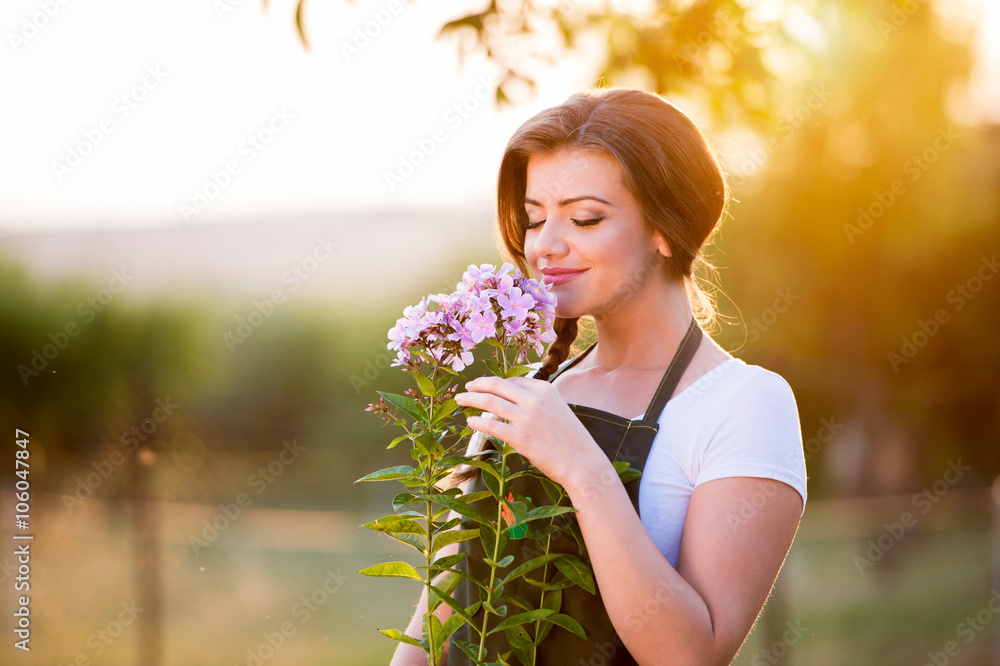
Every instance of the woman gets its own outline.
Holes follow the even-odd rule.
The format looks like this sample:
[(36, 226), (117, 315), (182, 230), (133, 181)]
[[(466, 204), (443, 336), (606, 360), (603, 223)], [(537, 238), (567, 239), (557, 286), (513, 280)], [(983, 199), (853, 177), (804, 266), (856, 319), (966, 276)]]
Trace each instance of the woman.
[[(711, 303), (697, 287), (692, 272), (727, 206), (725, 175), (703, 135), (683, 113), (656, 95), (627, 89), (605, 89), (576, 95), (527, 121), (513, 136), (503, 156), (498, 179), (498, 223), (505, 250), (520, 267), (549, 282), (558, 298), (555, 340), (534, 377), (474, 379), (455, 398), (464, 407), (491, 412), (501, 420), (469, 417), (470, 428), (505, 441), (569, 493), (600, 595), (566, 589), (562, 609), (587, 627), (586, 642), (556, 627), (540, 648), (538, 664), (729, 664), (761, 611), (792, 541), (806, 500), (805, 469), (797, 410), (791, 390), (780, 376), (733, 358), (703, 333), (699, 324), (712, 320)], [(570, 362), (564, 362), (576, 337), (578, 317), (593, 316), (598, 342)], [(622, 486), (611, 463), (622, 458), (644, 471), (641, 480)], [(426, 656), (418, 649), (400, 644), (393, 664), (422, 663)], [(427, 599), (422, 598), (407, 633), (418, 637)], [(446, 659), (449, 664), (472, 663), (453, 643)], [(451, 611), (442, 603), (441, 619)]]

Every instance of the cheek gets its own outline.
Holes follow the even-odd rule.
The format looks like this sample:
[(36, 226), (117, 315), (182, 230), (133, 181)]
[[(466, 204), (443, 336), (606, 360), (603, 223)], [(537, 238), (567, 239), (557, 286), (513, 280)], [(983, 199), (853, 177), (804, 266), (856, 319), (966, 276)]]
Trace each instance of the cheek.
[(639, 237), (619, 235), (613, 238), (609, 238), (595, 247), (595, 251), (600, 253), (601, 261), (609, 272), (615, 273), (618, 280), (635, 280), (637, 276), (648, 274), (650, 265), (651, 251), (649, 244)]

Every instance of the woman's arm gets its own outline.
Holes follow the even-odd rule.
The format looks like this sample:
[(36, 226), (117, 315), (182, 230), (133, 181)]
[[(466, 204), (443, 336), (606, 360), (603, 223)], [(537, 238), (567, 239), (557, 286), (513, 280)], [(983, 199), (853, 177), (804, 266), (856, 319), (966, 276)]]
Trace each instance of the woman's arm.
[[(720, 479), (699, 485), (691, 495), (677, 570), (663, 557), (644, 528), (610, 463), (606, 469), (581, 470), (567, 485), (588, 550), (605, 606), (620, 638), (640, 664), (730, 664), (764, 604), (793, 539), (802, 509), (801, 497), (791, 486), (769, 479), (739, 477)], [(734, 531), (726, 520), (739, 512), (741, 499), (762, 494), (770, 499)]]
[[(468, 417), (469, 426), (508, 442), (550, 478), (564, 486), (575, 508), (607, 611), (620, 638), (640, 664), (706, 665), (730, 663), (763, 606), (796, 532), (803, 503), (796, 489), (779, 481), (750, 477), (723, 477), (697, 485), (691, 495), (682, 538), (677, 570), (664, 558), (643, 526), (610, 461), (551, 384), (528, 378), (488, 378), (475, 379), (466, 385), (468, 392), (455, 395), (460, 405), (490, 411), (505, 421)], [(728, 519), (738, 514), (742, 500), (762, 494), (770, 499), (734, 531)], [(758, 431), (757, 437), (768, 437), (772, 434)]]

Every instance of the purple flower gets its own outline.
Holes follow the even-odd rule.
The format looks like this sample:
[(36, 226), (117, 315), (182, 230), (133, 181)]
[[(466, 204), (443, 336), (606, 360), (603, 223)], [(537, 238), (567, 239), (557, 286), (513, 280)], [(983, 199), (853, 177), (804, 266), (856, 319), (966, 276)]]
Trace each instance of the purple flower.
[(481, 342), (488, 337), (495, 337), (496, 333), (495, 323), (497, 318), (495, 313), (491, 310), (473, 312), (466, 325), (466, 329), (469, 333), (476, 344)]
[(388, 336), (390, 340), (387, 346), (388, 349), (398, 351), (407, 340), (407, 336), (402, 325), (398, 324), (396, 326), (389, 330)]
[(482, 340), (476, 340), (472, 331), (468, 328), (463, 326), (459, 326), (456, 331), (448, 335), (448, 340), (461, 342), (460, 343), (464, 351), (465, 350), (471, 349)]
[(452, 355), (449, 362), (450, 362), (454, 371), (459, 372), (469, 365), (471, 365), (474, 359), (473, 354), (469, 351), (462, 351)]
[(511, 287), (508, 293), (502, 293), (498, 296), (497, 301), (502, 308), (501, 315), (505, 317), (510, 317), (519, 322), (524, 321), (527, 317), (529, 310), (535, 307), (535, 301), (531, 295), (522, 293), (521, 289), (515, 287)]
[(417, 370), (426, 359), (412, 352), (419, 351), (426, 354), (438, 365), (449, 365), (458, 372), (474, 361), (473, 348), (488, 338), (498, 339), (502, 344), (516, 350), (518, 363), (526, 360), (526, 350), (533, 347), (540, 355), (544, 344), (556, 339), (551, 327), (554, 318), (555, 298), (548, 285), (523, 276), (508, 262), (498, 269), (488, 264), (469, 266), (455, 292), (448, 294), (440, 293), (427, 296), (416, 305), (405, 308), (403, 315), (389, 331), (387, 348), (396, 351), (397, 357), (392, 365)]

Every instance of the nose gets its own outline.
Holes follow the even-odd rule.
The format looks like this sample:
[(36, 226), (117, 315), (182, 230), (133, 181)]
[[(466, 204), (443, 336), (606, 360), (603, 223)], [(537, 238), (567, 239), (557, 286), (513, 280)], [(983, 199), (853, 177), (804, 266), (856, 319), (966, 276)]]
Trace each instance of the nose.
[(569, 245), (565, 237), (563, 221), (557, 219), (557, 215), (548, 215), (546, 222), (536, 229), (527, 232), (525, 241), (526, 245), (530, 244), (531, 248), (536, 256), (543, 258), (561, 257), (566, 255), (569, 249)]

